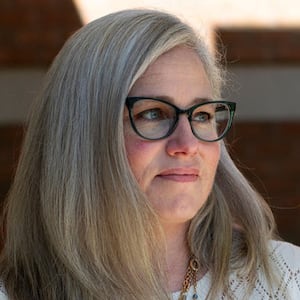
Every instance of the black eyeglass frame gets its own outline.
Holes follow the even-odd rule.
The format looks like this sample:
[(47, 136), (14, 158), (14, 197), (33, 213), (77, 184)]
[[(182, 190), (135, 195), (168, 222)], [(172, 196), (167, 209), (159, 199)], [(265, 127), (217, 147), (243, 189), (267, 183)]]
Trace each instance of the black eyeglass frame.
[[(236, 103), (231, 101), (220, 100), (206, 101), (194, 105), (189, 108), (185, 109), (181, 109), (169, 102), (162, 99), (155, 98), (149, 97), (127, 97), (125, 103), (128, 109), (130, 122), (132, 127), (136, 134), (143, 138), (147, 140), (153, 140), (151, 141), (160, 140), (166, 138), (172, 134), (175, 130), (177, 126), (179, 119), (179, 115), (186, 114), (188, 118), (192, 132), (197, 139), (207, 142), (215, 142), (223, 139), (230, 129), (232, 125), (236, 108)], [(144, 136), (137, 130), (132, 114), (132, 109), (135, 103), (140, 100), (153, 100), (164, 103), (174, 108), (176, 115), (176, 117), (173, 125), (166, 134), (159, 138), (149, 138)], [(222, 135), (217, 138), (213, 140), (207, 140), (200, 137), (196, 134), (191, 123), (192, 121), (192, 115), (195, 109), (202, 106), (206, 105), (208, 104), (226, 104), (229, 108), (229, 118), (227, 126), (224, 131)]]

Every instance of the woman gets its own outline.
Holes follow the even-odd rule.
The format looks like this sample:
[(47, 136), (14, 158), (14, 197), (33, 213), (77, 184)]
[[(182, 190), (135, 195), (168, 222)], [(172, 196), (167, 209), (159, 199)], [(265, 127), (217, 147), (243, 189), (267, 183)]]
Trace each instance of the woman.
[(230, 127), (235, 107), (234, 102), (219, 101), (222, 82), (221, 72), (204, 43), (190, 27), (172, 15), (150, 10), (128, 10), (105, 16), (83, 27), (65, 45), (52, 65), (32, 115), (15, 180), (8, 199), (5, 213), (6, 225), (6, 243), (1, 257), (2, 299), (81, 299), (298, 299), (300, 295), (299, 281), (300, 249), (287, 243), (274, 241), (274, 222), (270, 210), (237, 169), (230, 158), (222, 141)]

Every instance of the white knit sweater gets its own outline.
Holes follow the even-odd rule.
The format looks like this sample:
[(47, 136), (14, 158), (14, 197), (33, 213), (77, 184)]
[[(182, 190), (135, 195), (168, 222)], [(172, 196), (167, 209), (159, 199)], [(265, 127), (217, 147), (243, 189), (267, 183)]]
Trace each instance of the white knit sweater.
[[(256, 280), (255, 287), (250, 297), (249, 296), (245, 297), (246, 287), (246, 282), (235, 274), (230, 275), (230, 281), (231, 299), (238, 300), (269, 300), (273, 299), (280, 300), (300, 300), (300, 247), (298, 247), (289, 243), (277, 241), (272, 241), (270, 244), (270, 253), (271, 261), (278, 273), (279, 285), (273, 292), (273, 297), (268, 293), (267, 284), (261, 271), (258, 267), (258, 279)], [(196, 287), (198, 296), (198, 300), (205, 300), (211, 285), (211, 281), (213, 280), (208, 272), (204, 277), (199, 280)], [(187, 296), (187, 300), (191, 300), (195, 290), (191, 287)], [(178, 300), (180, 292), (173, 293), (173, 300)], [(229, 299), (220, 293), (220, 294), (217, 300)]]

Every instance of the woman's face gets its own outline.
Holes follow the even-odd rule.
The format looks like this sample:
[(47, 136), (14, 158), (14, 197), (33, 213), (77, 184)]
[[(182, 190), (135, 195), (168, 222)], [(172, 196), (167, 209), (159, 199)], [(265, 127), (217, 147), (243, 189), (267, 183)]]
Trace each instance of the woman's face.
[[(216, 142), (202, 142), (193, 135), (186, 115), (180, 115), (178, 124), (174, 132), (167, 138), (160, 140), (152, 141), (144, 139), (137, 135), (131, 127), (127, 109), (125, 109), (124, 120), (126, 151), (131, 168), (142, 190), (143, 190), (163, 223), (185, 223), (192, 219), (208, 198), (212, 187), (220, 155), (220, 144)], [(206, 74), (199, 58), (193, 50), (183, 47), (176, 47), (158, 58), (135, 83), (130, 92), (129, 96), (153, 97), (165, 100), (183, 109), (190, 107), (204, 99), (212, 99), (212, 91)]]

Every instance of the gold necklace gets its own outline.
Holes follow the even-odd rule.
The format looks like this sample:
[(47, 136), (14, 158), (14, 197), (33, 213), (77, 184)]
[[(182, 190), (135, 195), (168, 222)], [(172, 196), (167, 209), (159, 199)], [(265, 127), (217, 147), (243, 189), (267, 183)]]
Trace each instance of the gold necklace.
[(178, 300), (187, 300), (187, 296), (189, 288), (193, 285), (194, 291), (192, 298), (193, 299), (198, 299), (198, 296), (196, 288), (197, 282), (197, 275), (199, 268), (199, 262), (197, 258), (193, 255), (192, 255), (189, 261), (189, 263), (184, 279), (182, 286), (182, 289)]

